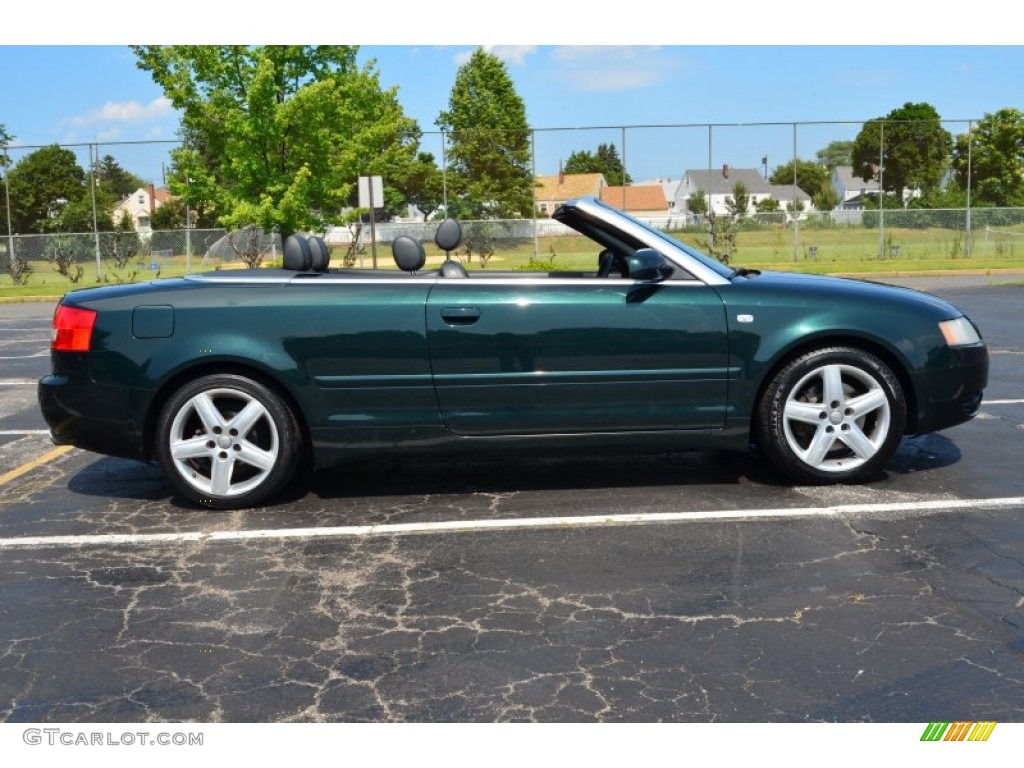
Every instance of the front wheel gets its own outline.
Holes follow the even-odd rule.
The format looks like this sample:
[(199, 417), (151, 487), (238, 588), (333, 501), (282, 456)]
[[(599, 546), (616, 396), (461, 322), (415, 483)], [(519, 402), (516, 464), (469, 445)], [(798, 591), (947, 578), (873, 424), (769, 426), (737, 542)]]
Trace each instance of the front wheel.
[(292, 412), (277, 394), (261, 383), (239, 375), (219, 374), (202, 377), (181, 387), (165, 404), (158, 421), (156, 454), (169, 480), (180, 493), (200, 505), (222, 509), (232, 509), (256, 505), (279, 491), (292, 478), (300, 453), (299, 430)]
[(864, 480), (884, 466), (899, 445), (906, 422), (906, 404), (902, 387), (891, 369), (879, 357), (855, 348), (838, 347), (819, 349), (800, 356), (786, 365), (773, 377), (759, 405), (757, 429), (762, 449), (776, 467), (798, 481), (812, 483), (838, 483)]

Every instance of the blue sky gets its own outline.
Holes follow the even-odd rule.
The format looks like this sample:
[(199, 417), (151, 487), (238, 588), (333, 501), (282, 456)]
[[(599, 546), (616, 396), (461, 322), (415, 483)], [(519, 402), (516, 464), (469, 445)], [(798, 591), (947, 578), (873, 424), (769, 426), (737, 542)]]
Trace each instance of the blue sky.
[[(766, 154), (771, 169), (793, 157), (793, 122), (797, 122), (796, 154), (807, 159), (833, 139), (853, 139), (864, 120), (881, 116), (908, 101), (932, 103), (944, 119), (965, 121), (1005, 107), (1024, 108), (1024, 46), (929, 44), (935, 34), (934, 17), (942, 14), (940, 2), (911, 38), (899, 30), (900, 13), (888, 12), (883, 46), (803, 45), (759, 46), (760, 40), (785, 42), (788, 35), (825, 42), (850, 38), (834, 20), (829, 33), (793, 32), (778, 21), (734, 23), (727, 30), (692, 11), (672, 13), (671, 25), (690, 20), (710, 34), (696, 33), (693, 25), (669, 36), (687, 44), (615, 45), (547, 13), (548, 24), (513, 24), (501, 33), (510, 38), (535, 39), (548, 44), (490, 46), (502, 58), (526, 107), (530, 126), (539, 129), (535, 144), (537, 173), (554, 173), (571, 151), (614, 142), (636, 181), (654, 177), (678, 178), (685, 169), (713, 166), (758, 167)], [(128, 45), (134, 30), (112, 28), (94, 40), (76, 33), (73, 16), (60, 28), (43, 30), (39, 39), (12, 39), (14, 24), (0, 34), (0, 120), (22, 145), (98, 142), (127, 169), (158, 183), (169, 145), (113, 145), (108, 142), (172, 141), (176, 138), (177, 117), (147, 73), (138, 70)], [(495, 34), (488, 25), (462, 24), (448, 37), (467, 41), (447, 44), (441, 22), (385, 27), (357, 24), (356, 40), (306, 40), (294, 24), (282, 27), (283, 39), (259, 39), (268, 32), (262, 22), (248, 31), (229, 25), (230, 16), (221, 21), (234, 37), (186, 42), (362, 42), (360, 61), (374, 61), (384, 87), (397, 86), (400, 103), (426, 134), (423, 147), (441, 157), (436, 117), (446, 106), (457, 68), (477, 45)], [(641, 24), (621, 23), (621, 40), (657, 40), (672, 26), (655, 24), (650, 35)], [(171, 38), (148, 42), (180, 42), (198, 26), (187, 21), (160, 29)], [(404, 1), (387, 6), (413, 14), (434, 14), (422, 3), (404, 6)], [(955, 134), (967, 129), (963, 122), (946, 125)], [(737, 45), (694, 45), (698, 42), (735, 41)], [(706, 123), (714, 123), (711, 154)], [(628, 129), (624, 136), (620, 126), (664, 126)], [(803, 123), (846, 121), (832, 126)], [(891, 44), (904, 38), (913, 45)]]

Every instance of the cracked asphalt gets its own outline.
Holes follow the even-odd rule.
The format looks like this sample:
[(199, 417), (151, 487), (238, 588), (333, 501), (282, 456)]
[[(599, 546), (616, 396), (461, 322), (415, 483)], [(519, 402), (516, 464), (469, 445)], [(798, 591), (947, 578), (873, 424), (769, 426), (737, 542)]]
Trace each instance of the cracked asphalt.
[[(927, 286), (954, 301), (980, 324), (993, 356), (988, 402), (977, 420), (939, 434), (905, 441), (883, 476), (861, 487), (792, 487), (755, 458), (702, 453), (630, 457), (362, 463), (323, 475), (273, 507), (226, 514), (183, 506), (154, 467), (72, 450), (0, 485), (0, 722), (279, 722), (360, 721), (909, 722), (1024, 719), (1024, 512), (1020, 457), (1024, 431), (1024, 334), (1020, 331), (1024, 287), (960, 284)], [(51, 450), (35, 402), (34, 380), (46, 372), (50, 305), (0, 305), (0, 476)], [(471, 527), (477, 521), (747, 510), (776, 511), (770, 518), (752, 515), (626, 525), (606, 522), (490, 530)], [(305, 535), (305, 530), (434, 522), (465, 523), (465, 527), (435, 532)], [(21, 546), (18, 539), (96, 535), (126, 538)], [(180, 533), (259, 534), (253, 538), (140, 539), (131, 537)]]

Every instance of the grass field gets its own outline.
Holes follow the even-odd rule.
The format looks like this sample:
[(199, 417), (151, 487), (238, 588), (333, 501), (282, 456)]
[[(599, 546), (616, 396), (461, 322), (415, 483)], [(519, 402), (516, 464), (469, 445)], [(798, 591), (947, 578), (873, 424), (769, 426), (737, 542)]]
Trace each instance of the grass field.
[[(732, 264), (763, 269), (820, 273), (880, 275), (887, 273), (939, 272), (968, 270), (974, 272), (1013, 270), (1024, 271), (1024, 236), (1019, 232), (982, 232), (975, 236), (968, 257), (965, 233), (946, 229), (886, 229), (882, 240), (877, 230), (860, 228), (802, 229), (795, 249), (793, 229), (776, 228), (739, 233)], [(104, 263), (104, 281), (97, 281), (95, 262), (82, 263), (83, 275), (76, 284), (58, 273), (49, 261), (33, 261), (25, 284), (15, 285), (7, 269), (0, 274), (0, 297), (59, 296), (72, 289), (100, 284), (114, 284), (180, 276), (187, 272), (184, 254), (160, 258), (154, 271), (148, 261), (137, 261), (119, 271)], [(535, 258), (533, 241), (498, 249), (484, 266), (476, 254), (461, 257), (468, 269), (514, 270), (534, 268), (545, 269), (545, 263), (557, 270), (594, 270), (597, 263), (597, 249), (593, 242), (581, 236), (540, 238)], [(704, 233), (672, 233), (674, 237), (702, 251), (706, 251)], [(205, 262), (194, 255), (191, 260), (192, 272), (242, 266), (237, 264)], [(381, 268), (395, 269), (389, 246), (378, 245), (378, 263)], [(443, 255), (430, 242), (426, 247), (429, 265), (441, 262)], [(335, 248), (331, 266), (341, 265), (340, 250)], [(368, 268), (371, 261), (369, 251), (361, 259)]]

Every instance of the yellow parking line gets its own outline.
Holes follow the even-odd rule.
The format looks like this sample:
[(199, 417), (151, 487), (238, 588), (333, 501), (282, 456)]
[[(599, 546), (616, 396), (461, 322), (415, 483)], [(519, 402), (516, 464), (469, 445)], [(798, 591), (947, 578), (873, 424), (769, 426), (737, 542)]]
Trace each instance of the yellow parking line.
[(65, 445), (56, 448), (43, 455), (36, 458), (12, 470), (0, 475), (0, 486), (16, 479), (38, 467), (72, 450), (73, 446)]

